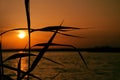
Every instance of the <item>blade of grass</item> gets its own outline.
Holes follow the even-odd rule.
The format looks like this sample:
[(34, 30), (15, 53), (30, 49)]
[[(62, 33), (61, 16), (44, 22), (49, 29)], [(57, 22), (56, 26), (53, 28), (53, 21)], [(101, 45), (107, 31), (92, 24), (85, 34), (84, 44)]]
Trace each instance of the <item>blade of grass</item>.
[(59, 29), (59, 30), (66, 29), (80, 29), (78, 28), (65, 26), (58, 27), (60, 26), (49, 26), (41, 29), (39, 29), (37, 30), (44, 31), (53, 31)]
[(59, 32), (58, 33), (65, 36), (74, 37), (81, 38), (85, 38), (83, 37), (82, 37), (74, 35), (67, 34)]
[[(0, 36), (1, 36), (6, 33), (11, 31), (20, 30), (29, 30), (26, 28), (17, 28), (13, 29), (7, 30), (1, 33), (0, 32)], [(31, 28), (31, 30), (32, 30), (32, 29)]]
[[(33, 28), (29, 29), (30, 30), (30, 32), (35, 32), (35, 31), (50, 31), (50, 32), (55, 30), (58, 29), (58, 26), (49, 26), (49, 27), (41, 28), (41, 29), (33, 29)], [(66, 27), (64, 28), (64, 26), (61, 27), (61, 28), (59, 28), (59, 31), (64, 31), (65, 32), (65, 31), (70, 31), (74, 29), (81, 29), (81, 28), (75, 28), (75, 27)], [(1, 37), (4, 34), (11, 31), (15, 31), (15, 30), (28, 30), (28, 28), (15, 28), (15, 29), (10, 29), (10, 30), (7, 30), (1, 33), (0, 34)], [(71, 29), (71, 30), (70, 29)]]
[[(24, 52), (21, 54), (17, 53), (17, 54), (12, 55), (5, 59), (3, 62), (4, 63), (7, 61), (19, 58), (28, 57), (28, 53), (24, 53)], [(42, 57), (42, 58), (50, 61), (63, 66), (63, 65), (57, 62), (45, 57)], [(38, 55), (32, 54), (29, 55), (32, 56), (36, 56)]]
[[(30, 28), (30, 2), (29, 4), (30, 0), (25, 0), (25, 4), (26, 14), (27, 19), (28, 31), (28, 41), (29, 39), (28, 44), (29, 51), (28, 62), (28, 71), (30, 68), (30, 58), (31, 46), (30, 48), (31, 44), (30, 37), (30, 31), (31, 33)], [(29, 73), (28, 75), (28, 80), (29, 80)]]
[[(79, 49), (78, 49), (72, 45), (64, 44), (51, 43), (48, 45), (53, 46), (64, 46), (71, 47), (77, 51), (81, 58), (87, 69), (89, 70), (89, 69), (85, 60), (83, 56), (80, 52)], [(49, 43), (37, 43), (39, 44), (35, 44), (34, 46), (45, 46)]]
[[(6, 62), (6, 61), (18, 58), (23, 57), (28, 57), (29, 55), (28, 53), (24, 52), (20, 54), (20, 53), (15, 54), (10, 56), (6, 59), (2, 62)], [(35, 56), (37, 55), (31, 54), (30, 55), (31, 56)]]
[(58, 31), (67, 31), (75, 29), (79, 29), (81, 28), (72, 27), (64, 26), (58, 27), (60, 26), (47, 26), (49, 27), (45, 27), (40, 29), (33, 29), (32, 32), (37, 31), (54, 31), (58, 29), (60, 30)]

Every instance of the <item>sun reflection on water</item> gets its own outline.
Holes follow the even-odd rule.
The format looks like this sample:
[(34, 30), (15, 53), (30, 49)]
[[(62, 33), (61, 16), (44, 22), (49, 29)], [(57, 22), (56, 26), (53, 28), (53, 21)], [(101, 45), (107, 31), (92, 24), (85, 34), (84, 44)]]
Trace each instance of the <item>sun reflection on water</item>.
[[(21, 63), (19, 64), (21, 64), (20, 68), (22, 69), (19, 69), (26, 72), (28, 69), (28, 58), (26, 57), (22, 57), (21, 59)], [(23, 51), (19, 51), (18, 54), (23, 54), (24, 52)], [(18, 62), (15, 63), (16, 67), (18, 66)], [(20, 59), (19, 57), (18, 61)], [(27, 76), (24, 77), (27, 78)], [(17, 73), (16, 74), (17, 76)]]

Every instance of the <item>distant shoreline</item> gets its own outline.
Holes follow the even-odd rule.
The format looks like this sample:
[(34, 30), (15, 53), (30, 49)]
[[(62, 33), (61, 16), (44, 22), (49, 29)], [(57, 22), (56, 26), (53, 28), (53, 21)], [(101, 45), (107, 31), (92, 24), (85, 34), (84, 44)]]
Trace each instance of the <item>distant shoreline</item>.
[[(100, 47), (102, 48), (95, 47), (97, 48), (78, 48), (77, 50), (68, 48), (60, 48), (48, 49), (48, 51), (75, 51), (79, 50), (80, 51), (93, 52), (120, 52), (120, 48), (106, 48)], [(4, 49), (1, 51), (28, 51), (28, 49)], [(31, 51), (40, 51), (42, 49), (31, 49)]]

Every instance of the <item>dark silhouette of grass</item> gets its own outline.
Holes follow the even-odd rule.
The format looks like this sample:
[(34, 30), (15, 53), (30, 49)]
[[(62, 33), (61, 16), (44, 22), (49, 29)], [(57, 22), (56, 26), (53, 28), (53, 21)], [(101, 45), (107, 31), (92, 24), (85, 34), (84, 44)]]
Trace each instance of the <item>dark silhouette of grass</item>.
[[(30, 31), (31, 33), (30, 28), (30, 6), (29, 2), (31, 2), (29, 0), (25, 0), (25, 4), (26, 14), (27, 19), (28, 31), (28, 46), (29, 50), (28, 48), (29, 52), (28, 61), (28, 71), (30, 68), (30, 58), (31, 46), (30, 48), (31, 44), (31, 40)], [(29, 76), (28, 74), (28, 78), (29, 80)]]
[[(29, 76), (34, 77), (35, 78), (39, 80), (41, 80), (40, 78), (30, 73), (36, 68), (36, 67), (39, 62), (40, 62), (42, 58), (52, 62), (59, 65), (63, 66), (62, 64), (48, 58), (44, 57), (44, 55), (51, 45), (52, 46), (60, 46), (71, 47), (77, 51), (80, 57), (87, 68), (88, 70), (88, 68), (87, 64), (82, 55), (78, 49), (72, 45), (64, 44), (53, 43), (53, 41), (57, 34), (60, 34), (66, 36), (73, 37), (82, 38), (84, 38), (79, 36), (68, 34), (62, 33), (64, 32), (74, 30), (83, 29), (87, 29), (85, 28), (79, 28), (66, 26), (62, 26), (62, 25), (64, 21), (62, 21), (60, 25), (56, 26), (48, 26), (43, 28), (35, 29), (31, 28), (30, 23), (31, 25), (30, 18), (30, 0), (25, 0), (25, 8), (26, 12), (27, 24), (27, 28), (17, 28), (8, 30), (1, 33), (0, 32), (0, 37), (4, 34), (6, 34), (8, 32), (18, 30), (27, 30), (28, 32), (28, 53), (23, 52), (22, 54), (18, 54), (18, 53), (8, 57), (8, 58), (3, 61), (2, 60), (3, 56), (2, 58), (2, 41), (0, 41), (0, 74), (1, 80), (4, 80), (1, 78), (5, 78), (3, 77), (7, 76), (12, 80), (12, 78), (10, 76), (6, 75), (4, 75), (3, 68), (6, 68), (17, 72), (17, 80), (21, 80), (26, 76), (28, 76), (27, 79), (29, 80)], [(31, 33), (36, 32), (39, 31), (51, 32), (53, 33), (51, 37), (48, 41), (47, 43), (38, 43), (34, 45), (31, 47)], [(24, 57), (28, 57), (28, 70), (26, 71), (22, 71), (21, 68), (21, 59)], [(18, 63), (18, 67), (16, 68), (9, 66), (5, 64), (6, 62), (7, 61), (15, 59), (19, 58), (17, 59), (19, 59)], [(31, 53), (31, 48), (34, 47), (35, 46), (42, 46), (44, 47), (40, 50), (38, 55), (35, 55)], [(30, 59), (31, 61), (30, 57), (32, 56), (36, 56), (35, 57), (34, 61), (30, 64)], [(59, 73), (57, 74), (52, 78), (54, 79), (57, 75), (58, 77)], [(25, 47), (24, 50), (26, 47), (25, 45)]]
[[(33, 70), (34, 70), (34, 69), (41, 59), (49, 47), (56, 35), (59, 29), (60, 28), (58, 28), (51, 37), (48, 42), (47, 45), (45, 45), (43, 49), (40, 50), (38, 55), (35, 59), (31, 66), (31, 68), (25, 73), (27, 74), (22, 74), (24, 75), (20, 78), (22, 79), (23, 78)], [(63, 22), (62, 22), (59, 27), (61, 27), (61, 26)]]
[[(75, 47), (73, 45), (63, 44), (54, 43), (50, 43), (50, 46), (60, 46), (71, 47), (76, 51), (77, 51), (81, 58), (87, 69), (89, 69), (86, 62), (83, 57), (79, 50)], [(46, 43), (39, 43), (37, 44), (33, 45), (35, 46), (46, 46), (48, 44)]]

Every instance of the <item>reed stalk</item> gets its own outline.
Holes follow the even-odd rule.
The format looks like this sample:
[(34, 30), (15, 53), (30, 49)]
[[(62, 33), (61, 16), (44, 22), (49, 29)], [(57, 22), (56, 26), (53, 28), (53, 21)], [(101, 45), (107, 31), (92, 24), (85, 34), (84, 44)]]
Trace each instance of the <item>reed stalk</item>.
[[(29, 52), (28, 61), (28, 71), (30, 68), (30, 58), (31, 46), (31, 42), (30, 38), (31, 40), (30, 31), (30, 2), (29, 4), (30, 0), (25, 0), (25, 4), (26, 14), (27, 20), (28, 32), (28, 48)], [(28, 80), (29, 80), (29, 73), (28, 75)]]

